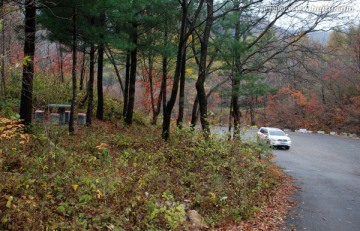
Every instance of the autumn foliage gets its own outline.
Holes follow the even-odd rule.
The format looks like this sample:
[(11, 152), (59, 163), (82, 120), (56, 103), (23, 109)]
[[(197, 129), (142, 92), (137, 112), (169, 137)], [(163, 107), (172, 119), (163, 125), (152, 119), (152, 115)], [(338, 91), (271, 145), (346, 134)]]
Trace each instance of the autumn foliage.
[[(320, 95), (313, 93), (307, 96), (298, 90), (285, 85), (275, 94), (266, 96), (267, 103), (265, 109), (265, 116), (260, 119), (266, 125), (292, 129), (305, 128), (309, 130), (320, 130), (342, 132), (347, 132), (360, 133), (360, 128), (359, 122), (360, 114), (360, 96), (354, 96), (347, 99), (347, 101), (340, 104), (329, 102), (325, 102), (322, 100)], [(333, 75), (327, 75), (323, 77), (328, 81), (333, 81), (338, 78), (336, 73)]]

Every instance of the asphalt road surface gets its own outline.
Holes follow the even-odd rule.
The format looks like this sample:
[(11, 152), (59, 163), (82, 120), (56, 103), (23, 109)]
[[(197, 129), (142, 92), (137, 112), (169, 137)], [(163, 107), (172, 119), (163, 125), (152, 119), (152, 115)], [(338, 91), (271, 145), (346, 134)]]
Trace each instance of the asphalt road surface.
[(300, 189), (295, 198), (298, 203), (298, 207), (293, 210), (287, 220), (287, 226), (285, 230), (337, 231), (356, 231), (360, 230), (360, 139), (356, 139), (336, 136), (314, 134), (288, 133), (292, 140), (292, 147), (288, 150), (273, 150), (276, 156), (274, 160), (290, 175), (294, 177)]

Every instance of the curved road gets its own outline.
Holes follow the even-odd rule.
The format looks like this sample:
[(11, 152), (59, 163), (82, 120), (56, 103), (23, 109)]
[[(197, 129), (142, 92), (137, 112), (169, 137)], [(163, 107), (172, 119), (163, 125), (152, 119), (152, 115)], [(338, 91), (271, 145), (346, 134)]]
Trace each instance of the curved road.
[(294, 177), (300, 189), (295, 198), (298, 203), (298, 207), (293, 210), (290, 216), (287, 220), (287, 226), (285, 230), (337, 231), (355, 231), (360, 230), (360, 140), (343, 137), (335, 136), (313, 134), (289, 133), (293, 143), (290, 150), (273, 150), (276, 156), (275, 161), (290, 175)]

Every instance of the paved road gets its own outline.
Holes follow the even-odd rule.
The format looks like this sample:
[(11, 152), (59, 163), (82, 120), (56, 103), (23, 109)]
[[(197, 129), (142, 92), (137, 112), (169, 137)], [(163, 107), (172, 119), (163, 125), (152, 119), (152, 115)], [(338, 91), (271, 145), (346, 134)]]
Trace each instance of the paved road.
[(355, 231), (360, 230), (360, 140), (341, 137), (313, 134), (289, 133), (293, 143), (292, 147), (289, 151), (283, 150), (273, 150), (276, 156), (275, 160), (289, 175), (293, 176), (300, 187), (299, 193), (295, 196), (300, 206), (294, 209), (293, 214), (287, 221), (287, 226), (286, 230), (290, 230), (294, 229), (299, 230), (324, 231)]

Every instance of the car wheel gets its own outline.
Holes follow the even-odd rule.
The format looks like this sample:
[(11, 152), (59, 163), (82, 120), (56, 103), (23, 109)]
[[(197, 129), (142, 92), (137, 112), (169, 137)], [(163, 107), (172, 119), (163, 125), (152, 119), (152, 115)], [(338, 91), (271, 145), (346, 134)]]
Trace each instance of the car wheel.
[(291, 148), (288, 146), (286, 146), (285, 149), (288, 150)]

